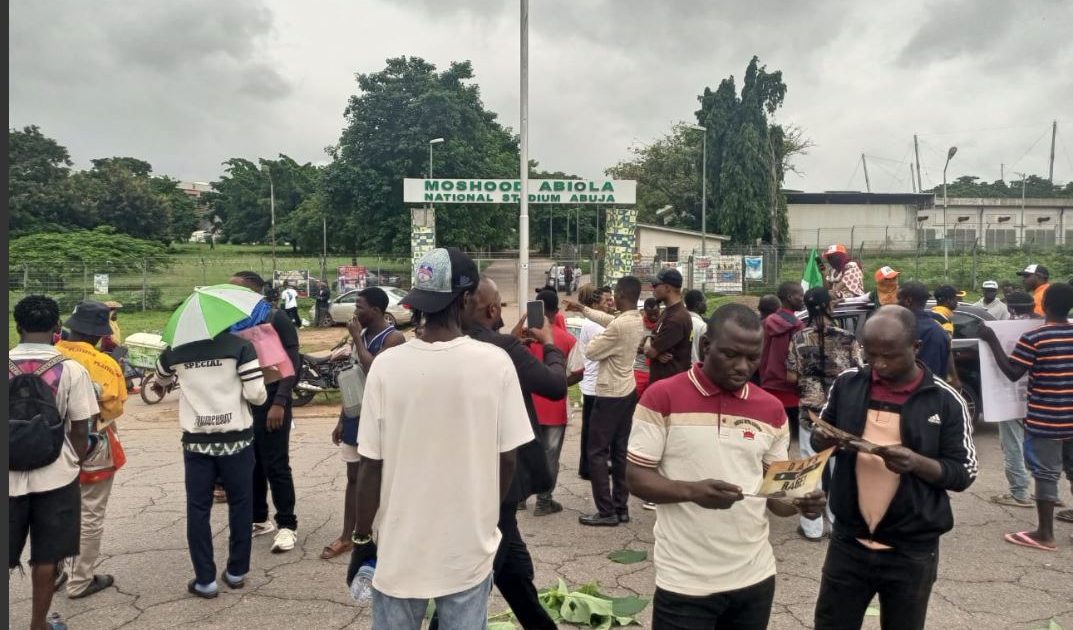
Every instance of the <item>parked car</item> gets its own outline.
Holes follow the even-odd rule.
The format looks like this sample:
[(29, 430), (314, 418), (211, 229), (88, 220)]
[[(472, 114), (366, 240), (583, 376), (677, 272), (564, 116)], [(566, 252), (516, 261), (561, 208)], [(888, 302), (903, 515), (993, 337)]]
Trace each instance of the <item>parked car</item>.
[[(979, 331), (984, 322), (996, 320), (987, 310), (967, 303), (959, 303), (952, 318), (954, 326), (954, 336), (952, 345), (955, 370), (961, 385), (961, 392), (969, 406), (973, 421), (979, 421), (986, 417), (986, 411), (983, 407), (981, 393), (981, 377), (979, 347)], [(833, 314), (836, 325), (861, 337), (865, 320), (875, 311), (870, 305), (853, 305), (836, 307)], [(807, 323), (809, 318), (806, 311), (797, 312), (798, 318)], [(926, 308), (930, 310), (936, 303), (930, 300)]]
[[(405, 297), (406, 292), (398, 288), (384, 285), (382, 288), (388, 296), (389, 304), (385, 317), (388, 322), (398, 327), (406, 326), (412, 322), (413, 314), (409, 307), (399, 303)], [(351, 290), (332, 299), (329, 305), (328, 313), (332, 325), (342, 325), (352, 319), (354, 314), (356, 301), (359, 290)], [(310, 321), (315, 321), (315, 306), (310, 309)]]

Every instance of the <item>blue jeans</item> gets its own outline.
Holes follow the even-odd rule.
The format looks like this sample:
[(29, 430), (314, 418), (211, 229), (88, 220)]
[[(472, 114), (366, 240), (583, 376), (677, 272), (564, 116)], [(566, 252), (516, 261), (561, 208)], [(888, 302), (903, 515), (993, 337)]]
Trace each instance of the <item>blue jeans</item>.
[[(807, 410), (801, 407), (798, 430), (799, 454), (801, 458), (807, 458), (816, 454), (811, 444), (812, 423), (808, 420)], [(809, 519), (802, 515), (800, 519), (800, 527), (805, 536), (811, 539), (821, 538), (824, 533), (824, 521), (823, 516), (813, 519)], [(821, 482), (821, 489), (827, 489), (829, 474), (833, 472), (834, 462), (833, 456), (827, 463), (828, 471)], [(829, 521), (834, 524), (834, 517), (829, 504), (825, 511)]]
[(1023, 420), (1011, 420), (998, 423), (1000, 442), (1004, 458), (1005, 475), (1009, 485), (1011, 495), (1020, 500), (1029, 500), (1029, 490), (1030, 478), (1025, 463), (1024, 440), (1024, 427)]
[(1026, 432), (1025, 437), (1025, 451), (1026, 461), (1035, 481), (1035, 497), (1037, 501), (1059, 502), (1058, 482), (1064, 467), (1068, 479), (1073, 483), (1073, 438), (1062, 440), (1038, 437)]
[[(487, 603), (492, 584), (492, 575), (490, 574), (476, 586), (461, 592), (434, 598), (439, 619), (440, 630), (479, 630), (487, 627)], [(384, 594), (374, 589), (373, 596), (373, 630), (420, 630), (427, 608), (428, 599), (395, 598)]]
[(216, 567), (213, 555), (213, 540), (210, 519), (215, 481), (219, 477), (226, 492), (229, 512), (229, 554), (226, 569), (231, 576), (238, 577), (245, 576), (249, 570), (252, 541), (252, 495), (254, 460), (254, 448), (250, 446), (232, 455), (215, 457), (184, 450), (185, 480), (187, 499), (187, 539), (196, 582), (205, 587), (216, 579)]

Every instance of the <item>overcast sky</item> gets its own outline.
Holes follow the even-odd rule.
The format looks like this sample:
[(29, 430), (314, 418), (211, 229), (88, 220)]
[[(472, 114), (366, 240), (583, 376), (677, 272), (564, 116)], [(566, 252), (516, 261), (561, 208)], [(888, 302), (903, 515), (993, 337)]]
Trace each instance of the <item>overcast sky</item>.
[[(789, 90), (777, 120), (801, 127), (816, 146), (797, 162), (802, 175), (789, 175), (785, 186), (802, 190), (865, 189), (859, 154), (867, 153), (873, 191), (908, 191), (913, 133), (920, 134), (925, 187), (939, 183), (947, 146), (959, 146), (949, 177), (970, 173), (997, 180), (1000, 168), (1046, 175), (1052, 120), (1058, 119), (1055, 181), (1073, 180), (1073, 5), (1067, 0), (942, 0), (896, 3), (851, 1), (532, 0), (530, 11), (530, 156), (545, 168), (598, 178), (606, 167), (628, 156), (628, 148), (666, 133), (674, 121), (692, 120), (698, 94), (732, 73), (738, 80), (753, 53), (771, 70), (781, 70)], [(69, 149), (78, 168), (98, 157), (125, 155), (149, 160), (156, 172), (187, 180), (214, 180), (226, 158), (289, 155), (300, 161), (325, 162), (324, 148), (338, 140), (347, 98), (357, 90), (354, 73), (380, 71), (387, 57), (418, 55), (444, 69), (453, 60), (472, 60), (485, 105), (508, 127), (518, 129), (518, 2), (507, 0), (308, 0), (191, 0), (160, 2), (58, 0), (10, 2), (10, 127), (35, 124)]]

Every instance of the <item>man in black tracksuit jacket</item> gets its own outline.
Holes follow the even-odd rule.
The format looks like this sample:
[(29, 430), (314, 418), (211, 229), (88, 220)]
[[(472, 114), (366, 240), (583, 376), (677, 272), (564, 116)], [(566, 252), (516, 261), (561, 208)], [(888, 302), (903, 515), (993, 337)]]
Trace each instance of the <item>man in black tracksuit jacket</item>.
[[(917, 341), (915, 317), (909, 310), (894, 305), (881, 307), (865, 324), (863, 339), (866, 367), (848, 370), (836, 379), (821, 415), (823, 419), (838, 428), (882, 447), (870, 455), (849, 447), (836, 452), (828, 503), (834, 515), (832, 538), (826, 557), (815, 617), (816, 630), (860, 628), (869, 601), (879, 593), (882, 630), (914, 630), (924, 628), (927, 607), (938, 564), (938, 538), (953, 527), (953, 516), (947, 491), (963, 491), (976, 479), (977, 466), (970, 416), (965, 400), (947, 383), (915, 360)], [(811, 441), (817, 451), (841, 444), (818, 426)]]
[[(502, 536), (493, 564), (494, 582), (524, 630), (555, 630), (557, 626), (540, 604), (537, 591), (533, 583), (534, 571), (532, 560), (517, 524), (517, 505), (533, 494), (552, 490), (544, 446), (537, 440), (518, 448), (515, 474), (505, 499), (501, 504), (498, 526)], [(560, 400), (567, 395), (566, 358), (553, 343), (550, 323), (546, 321), (542, 329), (528, 331), (544, 343), (544, 361), (539, 361), (517, 337), (496, 333), (503, 325), (500, 313), (500, 295), (493, 280), (482, 278), (473, 303), (467, 303), (463, 323), (465, 331), (471, 338), (498, 346), (507, 352), (515, 366), (531, 425), (536, 436), (541, 435), (532, 399), (534, 394), (553, 400)], [(439, 627), (435, 619), (429, 630)]]

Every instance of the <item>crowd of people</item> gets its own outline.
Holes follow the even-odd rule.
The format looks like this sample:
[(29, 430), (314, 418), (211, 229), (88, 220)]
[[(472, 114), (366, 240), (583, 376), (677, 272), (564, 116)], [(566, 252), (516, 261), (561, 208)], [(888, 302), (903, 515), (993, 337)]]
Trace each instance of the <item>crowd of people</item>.
[[(437, 605), (433, 628), (484, 628), (489, 590), (497, 588), (524, 629), (557, 627), (538, 599), (532, 559), (516, 517), (534, 496), (533, 516), (546, 517), (564, 511), (554, 497), (569, 411), (567, 389), (577, 383), (582, 397), (579, 475), (591, 483), (593, 510), (577, 519), (585, 527), (615, 527), (630, 522), (629, 496), (656, 512), (653, 628), (766, 628), (774, 600), (776, 561), (768, 536), (770, 517), (797, 517), (803, 539), (828, 542), (815, 611), (816, 628), (860, 628), (868, 604), (878, 594), (883, 629), (922, 628), (938, 566), (939, 538), (955, 525), (948, 493), (966, 490), (979, 472), (970, 417), (952, 362), (953, 318), (963, 292), (947, 284), (930, 291), (887, 266), (875, 271), (876, 291), (864, 292), (863, 266), (838, 244), (823, 253), (827, 271), (823, 287), (786, 282), (754, 308), (724, 303), (708, 318), (704, 293), (685, 289), (680, 271), (664, 267), (650, 282), (653, 296), (642, 301), (643, 279), (625, 275), (611, 287), (579, 286), (576, 299), (560, 296), (553, 283), (537, 291), (545, 322), (504, 322), (499, 288), (458, 248), (434, 249), (416, 263), (414, 287), (403, 300), (420, 324), (410, 341), (385, 318), (389, 298), (379, 287), (361, 290), (348, 329), (360, 403), (345, 404), (330, 437), (347, 469), (342, 531), (320, 553), (324, 560), (350, 553), (345, 583), (353, 588), (370, 572), (374, 629), (420, 629), (430, 599)], [(20, 342), (10, 353), (11, 406), (13, 454), (19, 443), (23, 457), (9, 469), (10, 569), (18, 567), (29, 535), (33, 630), (63, 625), (48, 618), (53, 593), (63, 585), (70, 598), (86, 597), (115, 585), (114, 576), (95, 573), (113, 478), (126, 460), (116, 427), (128, 395), (122, 368), (100, 348), (113, 333), (114, 308), (86, 300), (63, 323), (55, 300), (28, 295), (13, 310)], [(273, 553), (294, 550), (299, 525), (290, 456), (291, 396), (300, 368), (295, 302), (284, 290), (282, 309), (273, 297), (214, 338), (168, 348), (159, 356), (154, 387), (180, 382), (179, 418), (186, 487), (187, 540), (194, 575), (188, 593), (206, 599), (246, 584), (254, 536), (273, 534)], [(1070, 510), (1058, 511), (1060, 473), (1073, 477), (1073, 329), (1073, 285), (1050, 282), (1048, 270), (1034, 263), (1021, 271), (1026, 293), (987, 280), (978, 306), (997, 320), (1041, 317), (1040, 326), (1024, 334), (1009, 357), (986, 325), (980, 334), (1009, 380), (1029, 375), (1027, 416), (999, 425), (1010, 492), (993, 498), (996, 503), (1037, 508), (1038, 529), (1006, 535), (1009, 543), (1042, 550), (1058, 548), (1054, 519), (1073, 520)], [(756, 496), (768, 465), (788, 459), (793, 436), (801, 458), (834, 448), (821, 488), (794, 500)], [(229, 545), (222, 572), (215, 563), (209, 517), (214, 500), (228, 503)], [(289, 367), (263, 365), (251, 329), (267, 334), (285, 351)], [(834, 308), (856, 302), (871, 311), (860, 331), (838, 328)], [(266, 284), (255, 272), (239, 271), (230, 282), (262, 294)], [(564, 310), (582, 317), (576, 337), (568, 331)], [(40, 428), (51, 412), (61, 430)]]

